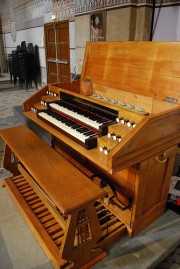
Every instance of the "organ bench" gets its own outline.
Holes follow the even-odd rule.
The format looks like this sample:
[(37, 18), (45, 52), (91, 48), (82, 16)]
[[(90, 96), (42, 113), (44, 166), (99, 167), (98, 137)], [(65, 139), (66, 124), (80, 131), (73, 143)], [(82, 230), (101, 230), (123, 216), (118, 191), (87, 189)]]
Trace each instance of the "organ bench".
[[(1, 131), (1, 136), (6, 143), (4, 158), (4, 167), (13, 173), (13, 177), (5, 179), (4, 184), (7, 188), (15, 200), (18, 207), (40, 242), (43, 248), (56, 268), (63, 268), (71, 263), (72, 268), (78, 268), (86, 262), (86, 263), (98, 256), (97, 260), (105, 256), (105, 252), (100, 248), (102, 239), (105, 235), (108, 239), (108, 233), (111, 235), (113, 228), (116, 234), (125, 232), (126, 226), (109, 212), (98, 202), (98, 198), (105, 196), (105, 191), (100, 188), (86, 177), (83, 173), (78, 170), (57, 153), (25, 126), (20, 126), (7, 129)], [(110, 230), (106, 231), (107, 227), (106, 218), (111, 218), (111, 225), (109, 225)], [(98, 214), (102, 215), (98, 219)], [(22, 139), (26, 136), (26, 140)], [(84, 187), (82, 191), (82, 184)], [(102, 221), (104, 217), (105, 221)]]
[(56, 268), (88, 268), (106, 255), (105, 250), (122, 235), (134, 236), (164, 213), (178, 143), (180, 142), (180, 94), (179, 90), (180, 82), (180, 43), (172, 42), (88, 42), (80, 81), (55, 83), (47, 85), (23, 103), (25, 116), (43, 128), (51, 134), (52, 149), (26, 127), (22, 126), (1, 130), (0, 135), (6, 143), (4, 159), (4, 167), (14, 175), (4, 180), (4, 184), (11, 194), (47, 254)]

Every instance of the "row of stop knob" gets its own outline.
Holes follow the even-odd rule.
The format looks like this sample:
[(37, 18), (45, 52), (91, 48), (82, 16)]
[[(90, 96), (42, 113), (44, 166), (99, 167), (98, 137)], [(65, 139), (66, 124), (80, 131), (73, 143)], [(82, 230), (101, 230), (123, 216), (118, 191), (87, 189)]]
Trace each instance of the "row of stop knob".
[(50, 96), (58, 96), (59, 94), (49, 91), (46, 91), (46, 94)]
[(105, 147), (98, 147), (100, 148), (98, 149), (106, 155), (108, 155), (108, 154), (110, 151), (111, 150), (106, 147), (108, 146), (103, 146)]
[[(120, 142), (122, 139), (121, 135), (120, 134), (116, 134), (115, 132), (110, 133), (109, 131), (107, 135), (109, 139), (110, 138), (111, 138), (116, 141)], [(108, 149), (107, 146), (101, 146), (100, 145), (99, 150), (105, 154), (106, 156), (110, 151), (112, 149)]]
[[(136, 125), (134, 121), (131, 121), (130, 123), (129, 119), (125, 119), (122, 117), (118, 118), (116, 118), (116, 122), (120, 123), (124, 125), (125, 124), (129, 127), (130, 127), (134, 128)], [(109, 137), (107, 138), (111, 138), (116, 141), (121, 142), (122, 138), (120, 134), (116, 134), (115, 132), (108, 132), (107, 136)], [(100, 146), (99, 149), (102, 153), (103, 151), (106, 156), (110, 151), (112, 149), (108, 149), (107, 146)]]
[(116, 121), (116, 122), (120, 123), (124, 125), (125, 124), (129, 127), (130, 127), (134, 128), (136, 125), (134, 121), (130, 121), (129, 119), (125, 119), (122, 117), (118, 118), (117, 116)]

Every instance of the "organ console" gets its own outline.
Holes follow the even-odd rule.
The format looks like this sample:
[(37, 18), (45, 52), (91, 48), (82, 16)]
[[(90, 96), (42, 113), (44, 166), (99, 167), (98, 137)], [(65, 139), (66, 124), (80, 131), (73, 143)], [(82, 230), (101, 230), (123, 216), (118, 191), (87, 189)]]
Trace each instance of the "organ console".
[(97, 137), (107, 134), (107, 127), (114, 123), (118, 112), (111, 109), (105, 108), (103, 106), (89, 102), (77, 97), (73, 97), (72, 95), (63, 93), (60, 100), (49, 103), (45, 111), (37, 111), (37, 117), (50, 124), (55, 128), (59, 128), (61, 132), (64, 132), (72, 137), (79, 143), (82, 142), (81, 145), (88, 149), (93, 148), (97, 146)]
[(81, 77), (80, 81), (66, 82), (48, 84), (23, 103), (24, 115), (51, 134), (52, 148), (26, 127), (22, 126), (1, 130), (0, 134), (6, 143), (4, 158), (4, 167), (12, 172), (13, 176), (5, 179), (4, 184), (12, 196), (55, 268), (89, 268), (106, 255), (105, 249), (123, 235), (134, 236), (163, 214), (166, 207), (166, 201), (175, 158), (177, 145), (180, 141), (180, 43), (172, 42), (87, 42)]

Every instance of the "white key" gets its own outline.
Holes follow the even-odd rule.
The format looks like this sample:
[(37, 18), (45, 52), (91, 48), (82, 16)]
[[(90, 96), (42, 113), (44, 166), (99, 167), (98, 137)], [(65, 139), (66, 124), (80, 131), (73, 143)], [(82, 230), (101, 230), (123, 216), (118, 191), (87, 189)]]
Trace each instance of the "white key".
[(79, 120), (80, 121), (81, 121), (86, 124), (98, 130), (99, 130), (99, 128), (102, 124), (101, 122), (101, 124), (86, 117), (82, 115), (75, 112), (71, 111), (66, 108), (63, 107), (63, 106), (53, 103), (52, 103), (48, 105), (51, 105), (49, 106), (63, 113)]
[(92, 136), (92, 135), (87, 136), (79, 132), (74, 129), (73, 129), (60, 121), (56, 119), (44, 112), (40, 112), (39, 114), (40, 116), (53, 124), (63, 130), (76, 138), (85, 143), (85, 140)]

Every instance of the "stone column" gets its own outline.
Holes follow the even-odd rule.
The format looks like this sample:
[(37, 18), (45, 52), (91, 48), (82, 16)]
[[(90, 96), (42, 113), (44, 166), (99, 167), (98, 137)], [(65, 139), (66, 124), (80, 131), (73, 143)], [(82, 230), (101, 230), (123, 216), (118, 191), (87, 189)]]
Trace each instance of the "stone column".
[(151, 22), (152, 16), (152, 7), (146, 6), (148, 7), (130, 7), (126, 7), (113, 9), (111, 10), (107, 10), (106, 36), (106, 40), (109, 41), (116, 41), (114, 40), (121, 41), (149, 41), (150, 39)]
[(2, 16), (1, 18), (2, 13), (1, 15), (2, 7), (1, 0), (0, 1), (0, 65), (1, 73), (5, 73), (8, 72), (8, 68), (6, 56), (4, 46), (3, 36), (2, 29)]
[(141, 7), (137, 9), (136, 20), (136, 29), (135, 36), (134, 40), (139, 41), (149, 41), (150, 39), (151, 24), (152, 16), (152, 7)]

